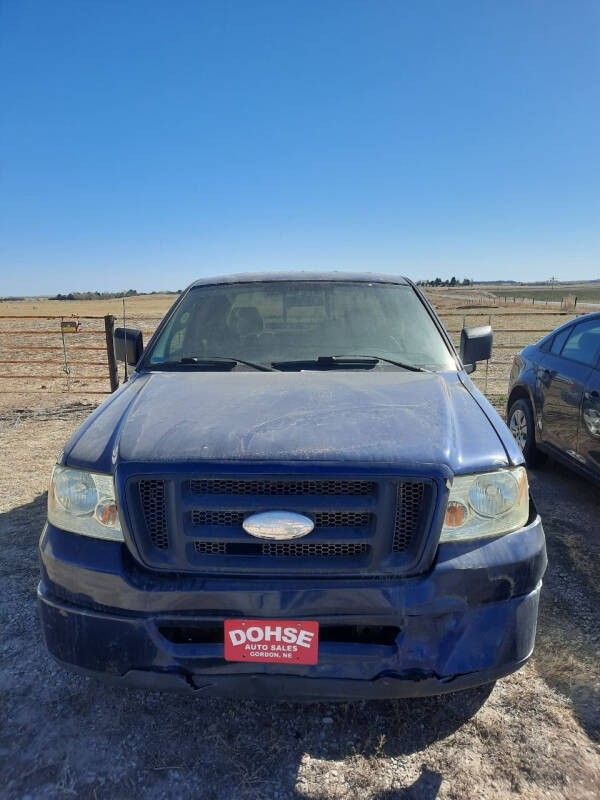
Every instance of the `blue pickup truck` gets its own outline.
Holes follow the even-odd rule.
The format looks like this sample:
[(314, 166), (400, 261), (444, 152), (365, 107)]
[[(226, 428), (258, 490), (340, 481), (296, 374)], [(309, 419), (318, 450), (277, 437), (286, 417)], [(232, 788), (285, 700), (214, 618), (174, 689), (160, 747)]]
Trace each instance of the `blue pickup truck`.
[(66, 668), (132, 686), (213, 695), (318, 699), (379, 698), (437, 694), (490, 682), (523, 666), (533, 651), (541, 581), (546, 567), (545, 533), (530, 496), (522, 454), (506, 426), (467, 376), (491, 353), (492, 333), (488, 326), (462, 330), (460, 357), (427, 299), (410, 280), (382, 275), (303, 272), (228, 276), (199, 280), (181, 294), (144, 350), (141, 333), (129, 327), (115, 330), (116, 357), (135, 367), (129, 379), (87, 419), (66, 445), (53, 472), (48, 498), (48, 520), (41, 537), (40, 615), (48, 650)]

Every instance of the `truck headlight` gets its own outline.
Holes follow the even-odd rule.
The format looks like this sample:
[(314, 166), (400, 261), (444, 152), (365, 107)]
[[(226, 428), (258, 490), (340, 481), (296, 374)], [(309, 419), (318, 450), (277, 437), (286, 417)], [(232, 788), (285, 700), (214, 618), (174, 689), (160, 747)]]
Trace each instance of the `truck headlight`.
[(526, 525), (529, 513), (529, 496), (527, 476), (524, 466), (513, 469), (504, 469), (482, 474), (456, 477), (450, 491), (440, 542), (461, 541), (503, 535)]
[(116, 503), (113, 476), (90, 472), (57, 465), (53, 471), (48, 494), (48, 520), (53, 525), (67, 531), (93, 537), (117, 541), (124, 541)]

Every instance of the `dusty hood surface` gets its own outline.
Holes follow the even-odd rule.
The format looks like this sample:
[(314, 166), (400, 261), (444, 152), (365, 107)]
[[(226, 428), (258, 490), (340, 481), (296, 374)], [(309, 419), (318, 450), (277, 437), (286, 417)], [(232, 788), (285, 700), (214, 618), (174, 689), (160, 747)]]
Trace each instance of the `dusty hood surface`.
[(253, 460), (272, 462), (307, 461), (400, 465), (405, 469), (430, 465), (445, 466), (455, 473), (491, 468), (508, 463), (507, 453), (495, 429), (456, 374), (444, 375), (390, 371), (270, 373), (246, 372), (216, 373), (204, 372), (154, 373), (136, 378), (100, 406), (66, 445), (65, 458), (68, 464), (110, 472), (118, 462), (188, 462)]

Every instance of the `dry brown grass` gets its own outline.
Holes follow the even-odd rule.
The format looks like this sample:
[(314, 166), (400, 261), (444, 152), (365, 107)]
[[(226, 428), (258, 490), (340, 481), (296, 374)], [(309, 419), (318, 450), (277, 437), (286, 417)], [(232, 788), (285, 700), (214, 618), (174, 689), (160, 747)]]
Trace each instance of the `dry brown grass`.
[(438, 290), (428, 292), (431, 301), (450, 334), (458, 350), (460, 343), (460, 331), (463, 326), (471, 326), (491, 324), (494, 331), (494, 350), (492, 358), (488, 364), (479, 364), (477, 370), (471, 377), (476, 386), (488, 396), (492, 403), (502, 410), (505, 404), (508, 381), (514, 356), (523, 348), (537, 341), (552, 330), (577, 316), (574, 311), (564, 312), (557, 308), (548, 311), (537, 306), (526, 304), (492, 306), (471, 305), (467, 300)]
[[(58, 301), (9, 301), (0, 304), (0, 361), (27, 360), (27, 364), (0, 363), (0, 408), (23, 407), (47, 407), (69, 396), (98, 402), (109, 391), (108, 370), (105, 361), (105, 340), (102, 320), (84, 319), (88, 316), (114, 315), (122, 322), (123, 305), (120, 299), (106, 300)], [(460, 342), (460, 329), (465, 325), (492, 324), (495, 334), (495, 351), (489, 364), (481, 364), (471, 378), (501, 411), (506, 401), (505, 394), (512, 361), (515, 354), (573, 316), (556, 310), (547, 313), (536, 307), (519, 304), (515, 307), (473, 306), (466, 299), (438, 290), (430, 292), (430, 298), (457, 346)], [(126, 311), (128, 323), (141, 329), (147, 342), (161, 318), (175, 301), (176, 295), (156, 295), (126, 298)], [(70, 378), (68, 395), (60, 330), (60, 319), (25, 319), (29, 315), (50, 315), (79, 316), (82, 322), (81, 334), (66, 336)], [(53, 350), (33, 350), (19, 349), (37, 345), (54, 346)], [(97, 350), (78, 350), (83, 347), (97, 347)], [(18, 332), (39, 331), (38, 335)], [(6, 319), (14, 315), (19, 319)]]
[[(0, 304), (0, 315), (63, 315), (67, 317), (74, 315), (102, 315), (111, 314), (121, 317), (123, 310), (122, 298), (116, 298), (105, 300), (85, 300), (63, 301), (50, 300), (36, 301), (27, 300), (23, 301), (5, 301)], [(177, 295), (169, 294), (156, 294), (135, 296), (126, 298), (126, 305), (127, 313), (133, 315), (163, 315), (176, 299)]]
[[(121, 299), (106, 300), (58, 301), (8, 301), (0, 304), (0, 362), (13, 362), (0, 364), (0, 408), (46, 408), (71, 397), (92, 402), (100, 402), (109, 392), (109, 384), (103, 319), (87, 319), (113, 313), (122, 324), (123, 304)], [(161, 318), (176, 299), (175, 295), (162, 294), (126, 298), (127, 323), (142, 329), (146, 342), (152, 334)], [(73, 316), (81, 318), (81, 333), (65, 335), (69, 374), (68, 391), (60, 329), (60, 319), (43, 319), (60, 314), (67, 319)], [(39, 350), (28, 349), (39, 345), (51, 349)]]

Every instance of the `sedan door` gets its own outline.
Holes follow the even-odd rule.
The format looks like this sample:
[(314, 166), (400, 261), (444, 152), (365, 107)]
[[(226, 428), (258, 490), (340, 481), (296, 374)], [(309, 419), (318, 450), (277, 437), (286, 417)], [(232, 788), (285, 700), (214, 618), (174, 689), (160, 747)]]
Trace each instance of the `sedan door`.
[(578, 453), (581, 460), (587, 468), (593, 471), (600, 477), (600, 369), (593, 369), (584, 391), (580, 424)]
[(541, 408), (541, 422), (540, 439), (544, 445), (561, 450), (576, 458), (578, 445), (577, 438), (583, 393), (592, 369), (588, 366), (563, 355), (567, 343), (573, 336), (577, 325), (556, 334), (551, 351), (544, 356), (538, 368), (536, 392)]

